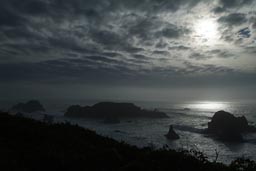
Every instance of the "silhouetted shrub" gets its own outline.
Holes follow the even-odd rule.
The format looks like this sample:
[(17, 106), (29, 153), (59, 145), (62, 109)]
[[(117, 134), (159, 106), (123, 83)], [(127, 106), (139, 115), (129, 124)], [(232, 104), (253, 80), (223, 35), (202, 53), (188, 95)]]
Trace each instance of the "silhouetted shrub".
[(255, 171), (256, 169), (256, 165), (255, 161), (254, 161), (247, 159), (243, 158), (239, 158), (237, 159), (230, 164), (230, 167), (235, 170), (240, 171)]

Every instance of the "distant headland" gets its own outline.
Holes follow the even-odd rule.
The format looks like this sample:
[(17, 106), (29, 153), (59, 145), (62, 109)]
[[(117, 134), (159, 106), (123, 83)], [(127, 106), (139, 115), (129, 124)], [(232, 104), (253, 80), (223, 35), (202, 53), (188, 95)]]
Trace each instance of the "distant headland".
[(31, 100), (25, 103), (19, 103), (15, 105), (10, 109), (11, 111), (24, 112), (30, 113), (35, 112), (42, 111), (40, 112), (45, 112), (45, 108), (43, 106), (39, 101), (35, 100)]
[(137, 106), (132, 103), (126, 103), (106, 102), (99, 102), (101, 103), (97, 103), (92, 106), (84, 106), (84, 107), (77, 105), (73, 105), (69, 107), (65, 113), (65, 116), (70, 117), (75, 117), (96, 118), (130, 118), (139, 117), (160, 118), (166, 118), (168, 117), (166, 113), (156, 110), (158, 109), (150, 110), (143, 109)]

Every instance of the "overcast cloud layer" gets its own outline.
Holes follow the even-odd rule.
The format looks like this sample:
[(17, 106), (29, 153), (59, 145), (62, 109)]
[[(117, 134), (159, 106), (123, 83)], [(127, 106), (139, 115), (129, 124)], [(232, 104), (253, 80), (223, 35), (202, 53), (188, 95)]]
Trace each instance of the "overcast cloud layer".
[[(30, 83), (61, 84), (108, 85), (154, 86), (163, 87), (178, 86), (189, 87), (206, 85), (219, 86), (223, 85), (246, 86), (256, 85), (256, 0), (250, 0), (163, 0), (25, 0), (1, 0), (0, 11), (0, 83), (5, 86), (17, 84)], [(211, 21), (216, 29), (212, 38), (201, 34), (200, 29), (205, 30), (205, 25), (199, 25), (205, 21)]]

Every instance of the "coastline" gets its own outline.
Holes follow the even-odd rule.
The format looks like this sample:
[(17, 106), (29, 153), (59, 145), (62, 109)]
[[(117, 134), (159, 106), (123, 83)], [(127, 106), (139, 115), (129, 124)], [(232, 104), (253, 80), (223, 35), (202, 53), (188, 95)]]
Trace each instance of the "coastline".
[(24, 169), (31, 170), (80, 170), (84, 169), (97, 170), (101, 169), (108, 170), (128, 170), (132, 169), (161, 170), (171, 169), (174, 170), (191, 170), (192, 167), (195, 170), (237, 170), (240, 164), (247, 162), (252, 163), (251, 167), (256, 168), (255, 162), (248, 160), (238, 160), (228, 166), (221, 163), (209, 162), (202, 153), (195, 151), (178, 151), (172, 150), (167, 147), (160, 149), (155, 149), (152, 147), (139, 148), (131, 145), (98, 135), (94, 132), (69, 123), (50, 124), (22, 117), (12, 116), (6, 113), (1, 113), (1, 135), (2, 143), (1, 147), (3, 152), (1, 155), (2, 166), (8, 166), (13, 168), (13, 170), (20, 170)]

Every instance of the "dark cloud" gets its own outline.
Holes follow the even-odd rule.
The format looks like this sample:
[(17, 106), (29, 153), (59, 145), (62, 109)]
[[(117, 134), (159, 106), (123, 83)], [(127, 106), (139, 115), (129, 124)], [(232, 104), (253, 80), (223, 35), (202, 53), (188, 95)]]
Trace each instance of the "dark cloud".
[(143, 12), (146, 11), (152, 13), (156, 12), (160, 13), (168, 11), (169, 12), (174, 12), (181, 8), (180, 7), (185, 5), (191, 8), (200, 2), (200, 0), (178, 0), (180, 1), (172, 0), (139, 0), (141, 1), (134, 0), (124, 1), (116, 0), (113, 0), (109, 1), (111, 5), (111, 8), (116, 9), (125, 9), (143, 11)]
[(119, 65), (119, 63), (116, 59), (107, 57), (105, 56), (86, 56), (84, 57), (90, 60), (101, 62), (106, 63), (114, 64), (118, 63)]
[(212, 58), (212, 56), (204, 55), (206, 54), (196, 53), (192, 53), (189, 57), (190, 59), (201, 60), (206, 60)]
[(117, 33), (106, 30), (91, 30), (90, 37), (94, 42), (98, 43), (107, 47), (109, 47), (115, 49), (119, 48), (123, 46), (125, 45), (122, 43), (126, 43), (126, 41), (123, 41), (121, 35), (117, 34)]
[(169, 44), (161, 39), (160, 40), (155, 46), (155, 48), (162, 49), (168, 47)]
[(244, 38), (250, 38), (251, 34), (251, 32), (249, 28), (247, 27), (245, 28), (244, 28), (238, 31), (237, 33), (239, 37)]
[(62, 36), (48, 37), (46, 41), (49, 46), (49, 47), (53, 47), (59, 50), (64, 50), (71, 51), (83, 54), (88, 53), (88, 54), (92, 54), (97, 53), (99, 49), (98, 50), (96, 46), (90, 46), (88, 45), (86, 46), (82, 44), (79, 44), (78, 40), (71, 36), (67, 36), (66, 35)]
[(222, 13), (226, 11), (226, 9), (222, 7), (218, 6), (219, 7), (215, 7), (212, 11), (217, 14), (218, 13)]
[(168, 51), (156, 50), (154, 52), (153, 50), (153, 55), (160, 55), (165, 56), (169, 56), (170, 54)]
[(104, 56), (117, 57), (122, 57), (122, 54), (115, 52), (104, 52), (102, 53)]
[(225, 8), (233, 8), (240, 7), (244, 5), (247, 5), (253, 2), (253, 0), (219, 0), (219, 3)]
[(178, 46), (172, 46), (167, 48), (170, 50), (188, 50), (192, 48), (186, 46), (180, 45)]
[(141, 65), (147, 65), (151, 63), (151, 61), (143, 59), (133, 58), (129, 59), (127, 59), (127, 63), (128, 62), (138, 65), (139, 68)]
[(233, 33), (228, 29), (224, 30), (221, 34), (221, 35), (220, 39), (222, 39), (230, 43), (234, 42), (235, 38)]
[[(131, 2), (111, 0), (107, 2), (96, 0), (76, 0), (72, 1), (66, 0), (24, 0), (21, 4), (16, 0), (3, 0), (0, 9), (0, 33), (3, 45), (1, 54), (10, 55), (14, 54), (18, 56), (34, 55), (39, 57), (38, 52), (49, 53), (53, 51), (65, 51), (67, 53), (96, 54), (100, 51), (116, 51), (130, 53), (137, 53), (143, 51), (143, 48), (133, 45), (133, 37), (139, 38), (141, 42), (154, 44), (153, 41), (161, 37), (168, 38), (179, 38), (188, 32), (188, 29), (181, 28), (167, 22), (163, 22), (160, 18), (153, 16), (139, 16), (136, 12), (156, 10), (163, 8), (175, 11), (182, 5), (186, 5), (193, 6), (199, 2), (195, 1), (188, 2), (184, 0), (178, 2), (170, 1), (157, 1), (153, 0), (147, 1), (131, 1)], [(121, 32), (113, 29), (114, 27), (106, 24), (114, 18), (111, 13), (115, 11), (118, 15), (120, 9), (133, 10), (129, 14), (135, 19), (130, 22), (122, 22), (120, 26), (123, 30)], [(4, 40), (9, 43), (4, 43)], [(87, 43), (90, 41), (94, 43)], [(145, 8), (149, 6), (151, 8)]]
[(26, 19), (21, 16), (17, 15), (14, 11), (10, 9), (6, 6), (5, 5), (4, 1), (2, 5), (1, 3), (0, 12), (0, 28), (6, 26), (12, 27), (16, 27), (24, 24), (25, 21), (26, 23)]
[(146, 56), (141, 54), (134, 54), (133, 56), (135, 57), (133, 58), (145, 60), (149, 58), (149, 57)]
[[(103, 85), (107, 83), (121, 82), (125, 85), (141, 82), (166, 85), (166, 78), (176, 78), (169, 81), (172, 83), (177, 79), (181, 82), (189, 84), (191, 80), (186, 82), (186, 75), (212, 73), (233, 74), (234, 70), (230, 68), (216, 65), (205, 65), (195, 63), (215, 57), (228, 58), (233, 55), (222, 50), (213, 50), (209, 52), (202, 47), (198, 53), (195, 47), (197, 42), (191, 41), (192, 34), (191, 21), (180, 21), (178, 9), (190, 15), (190, 11), (196, 4), (207, 2), (200, 0), (121, 0), (36, 0), (2, 0), (0, 8), (0, 82), (8, 82), (28, 81), (32, 83), (37, 82), (89, 83)], [(223, 13), (218, 22), (230, 26), (239, 26), (247, 21), (247, 14), (237, 13)], [(245, 1), (220, 1), (214, 12), (219, 13), (227, 9), (243, 4), (249, 4), (249, 0)], [(252, 36), (253, 32), (246, 29), (236, 33), (243, 38)], [(235, 39), (231, 35), (223, 32), (227, 39)], [(187, 54), (192, 61), (179, 64), (183, 60), (187, 60)], [(252, 18), (251, 25), (248, 29), (254, 28)], [(170, 53), (178, 58), (170, 58)], [(254, 54), (253, 49), (249, 51)], [(172, 62), (177, 63), (176, 67)], [(185, 55), (181, 54), (184, 50)], [(195, 15), (191, 13), (192, 18)]]
[(125, 51), (129, 53), (133, 53), (131, 54), (135, 53), (138, 53), (144, 51), (144, 49), (143, 48), (135, 47), (127, 46), (129, 47), (124, 47)]
[(129, 30), (129, 34), (130, 36), (134, 36), (141, 40), (142, 42), (158, 40), (159, 39), (161, 40), (157, 45), (158, 47), (163, 48), (163, 47), (168, 45), (167, 43), (162, 40), (161, 41), (162, 38), (173, 39), (177, 39), (182, 37), (190, 33), (190, 31), (188, 28), (180, 27), (174, 24), (172, 24), (168, 22), (163, 22), (160, 18), (156, 17), (151, 17), (153, 18), (141, 18), (137, 19), (135, 23), (131, 24)]
[(98, 44), (99, 46), (104, 48), (105, 50), (124, 51), (130, 53), (136, 53), (144, 50), (143, 49), (143, 48), (136, 47), (132, 45), (129, 41), (129, 36), (127, 35), (123, 35), (107, 30), (91, 30), (91, 31), (88, 36), (91, 40)]
[(129, 34), (137, 37), (143, 40), (153, 39), (153, 35), (152, 34), (160, 25), (159, 21), (155, 18), (144, 18), (140, 19), (141, 18), (137, 19), (135, 23), (130, 26), (129, 30)]
[(247, 47), (246, 46), (245, 51), (253, 54), (256, 54), (256, 46), (249, 46), (251, 47)]
[(213, 56), (213, 57), (222, 58), (228, 58), (235, 57), (235, 55), (225, 50), (215, 49), (213, 50), (211, 50), (207, 52), (206, 53)]
[(157, 32), (156, 36), (159, 37), (157, 36), (162, 36), (168, 38), (177, 38), (182, 35), (181, 34), (181, 33), (179, 29), (174, 27), (169, 27), (171, 28), (166, 28), (158, 32)]
[(245, 14), (241, 13), (233, 13), (229, 14), (230, 15), (220, 17), (218, 20), (220, 23), (223, 23), (229, 26), (238, 25), (245, 24), (243, 23), (247, 22), (247, 19)]
[(124, 61), (120, 61), (113, 58), (106, 57), (102, 56), (84, 56), (86, 57), (75, 59), (64, 59), (52, 60), (36, 63), (0, 64), (0, 75), (1, 81), (17, 81), (21, 80), (28, 81), (36, 81), (49, 82), (60, 81), (67, 82), (71, 80), (75, 80), (77, 82), (89, 82), (94, 83), (108, 81), (119, 81), (117, 79), (127, 79), (136, 75), (141, 78), (145, 77), (143, 76), (149, 77), (155, 74), (156, 78), (155, 79), (164, 77), (164, 75), (174, 76), (191, 74), (196, 73), (203, 73), (207, 72), (211, 73), (232, 72), (233, 70), (229, 68), (225, 67), (221, 67), (213, 65), (202, 65), (198, 66), (189, 62), (184, 62), (185, 68), (171, 66), (167, 67), (154, 67), (150, 69), (143, 68), (133, 69), (140, 66), (136, 64), (143, 63), (147, 63), (143, 57), (143, 59), (135, 60), (130, 63), (130, 60)]
[(201, 60), (207, 60), (213, 58), (234, 58), (235, 56), (235, 55), (227, 51), (218, 49), (213, 49), (215, 50), (210, 50), (203, 53), (192, 53), (189, 57), (190, 59)]
[(162, 36), (170, 39), (174, 38), (178, 38), (190, 33), (190, 30), (186, 28), (178, 27), (177, 26), (172, 24), (168, 24), (168, 26), (160, 31), (159, 30), (156, 34), (157, 37)]
[[(103, 82), (107, 80), (114, 80), (122, 77), (129, 71), (130, 73), (135, 72), (129, 69), (129, 65), (123, 62), (119, 62), (112, 59), (112, 60), (106, 57), (98, 56), (88, 56), (78, 59), (67, 59), (51, 60), (43, 62), (35, 63), (29, 63), (7, 64), (1, 64), (1, 81), (29, 81), (52, 82), (56, 81), (56, 82), (60, 81), (67, 82), (74, 79), (78, 82), (80, 81), (85, 82), (92, 82), (96, 83), (99, 82)], [(112, 65), (105, 65), (110, 64)]]
[(196, 73), (216, 73), (214, 74), (221, 73), (230, 73), (237, 72), (233, 69), (228, 67), (212, 65), (213, 64), (205, 64), (197, 65), (187, 61), (185, 61), (184, 64), (185, 65), (187, 69), (186, 68), (187, 73), (191, 73), (189, 74)]
[(217, 14), (225, 12), (227, 12), (233, 9), (237, 9), (238, 11), (238, 9), (243, 7), (247, 5), (247, 6), (251, 5), (254, 0), (218, 0), (218, 2), (217, 6), (212, 9), (213, 12)]
[(48, 11), (48, 6), (49, 8), (47, 1), (39, 0), (24, 0), (23, 3), (19, 3), (21, 2), (17, 0), (10, 0), (9, 3), (12, 3), (14, 9), (18, 9), (19, 11), (19, 12), (30, 15), (41, 15), (46, 14), (50, 11)]

